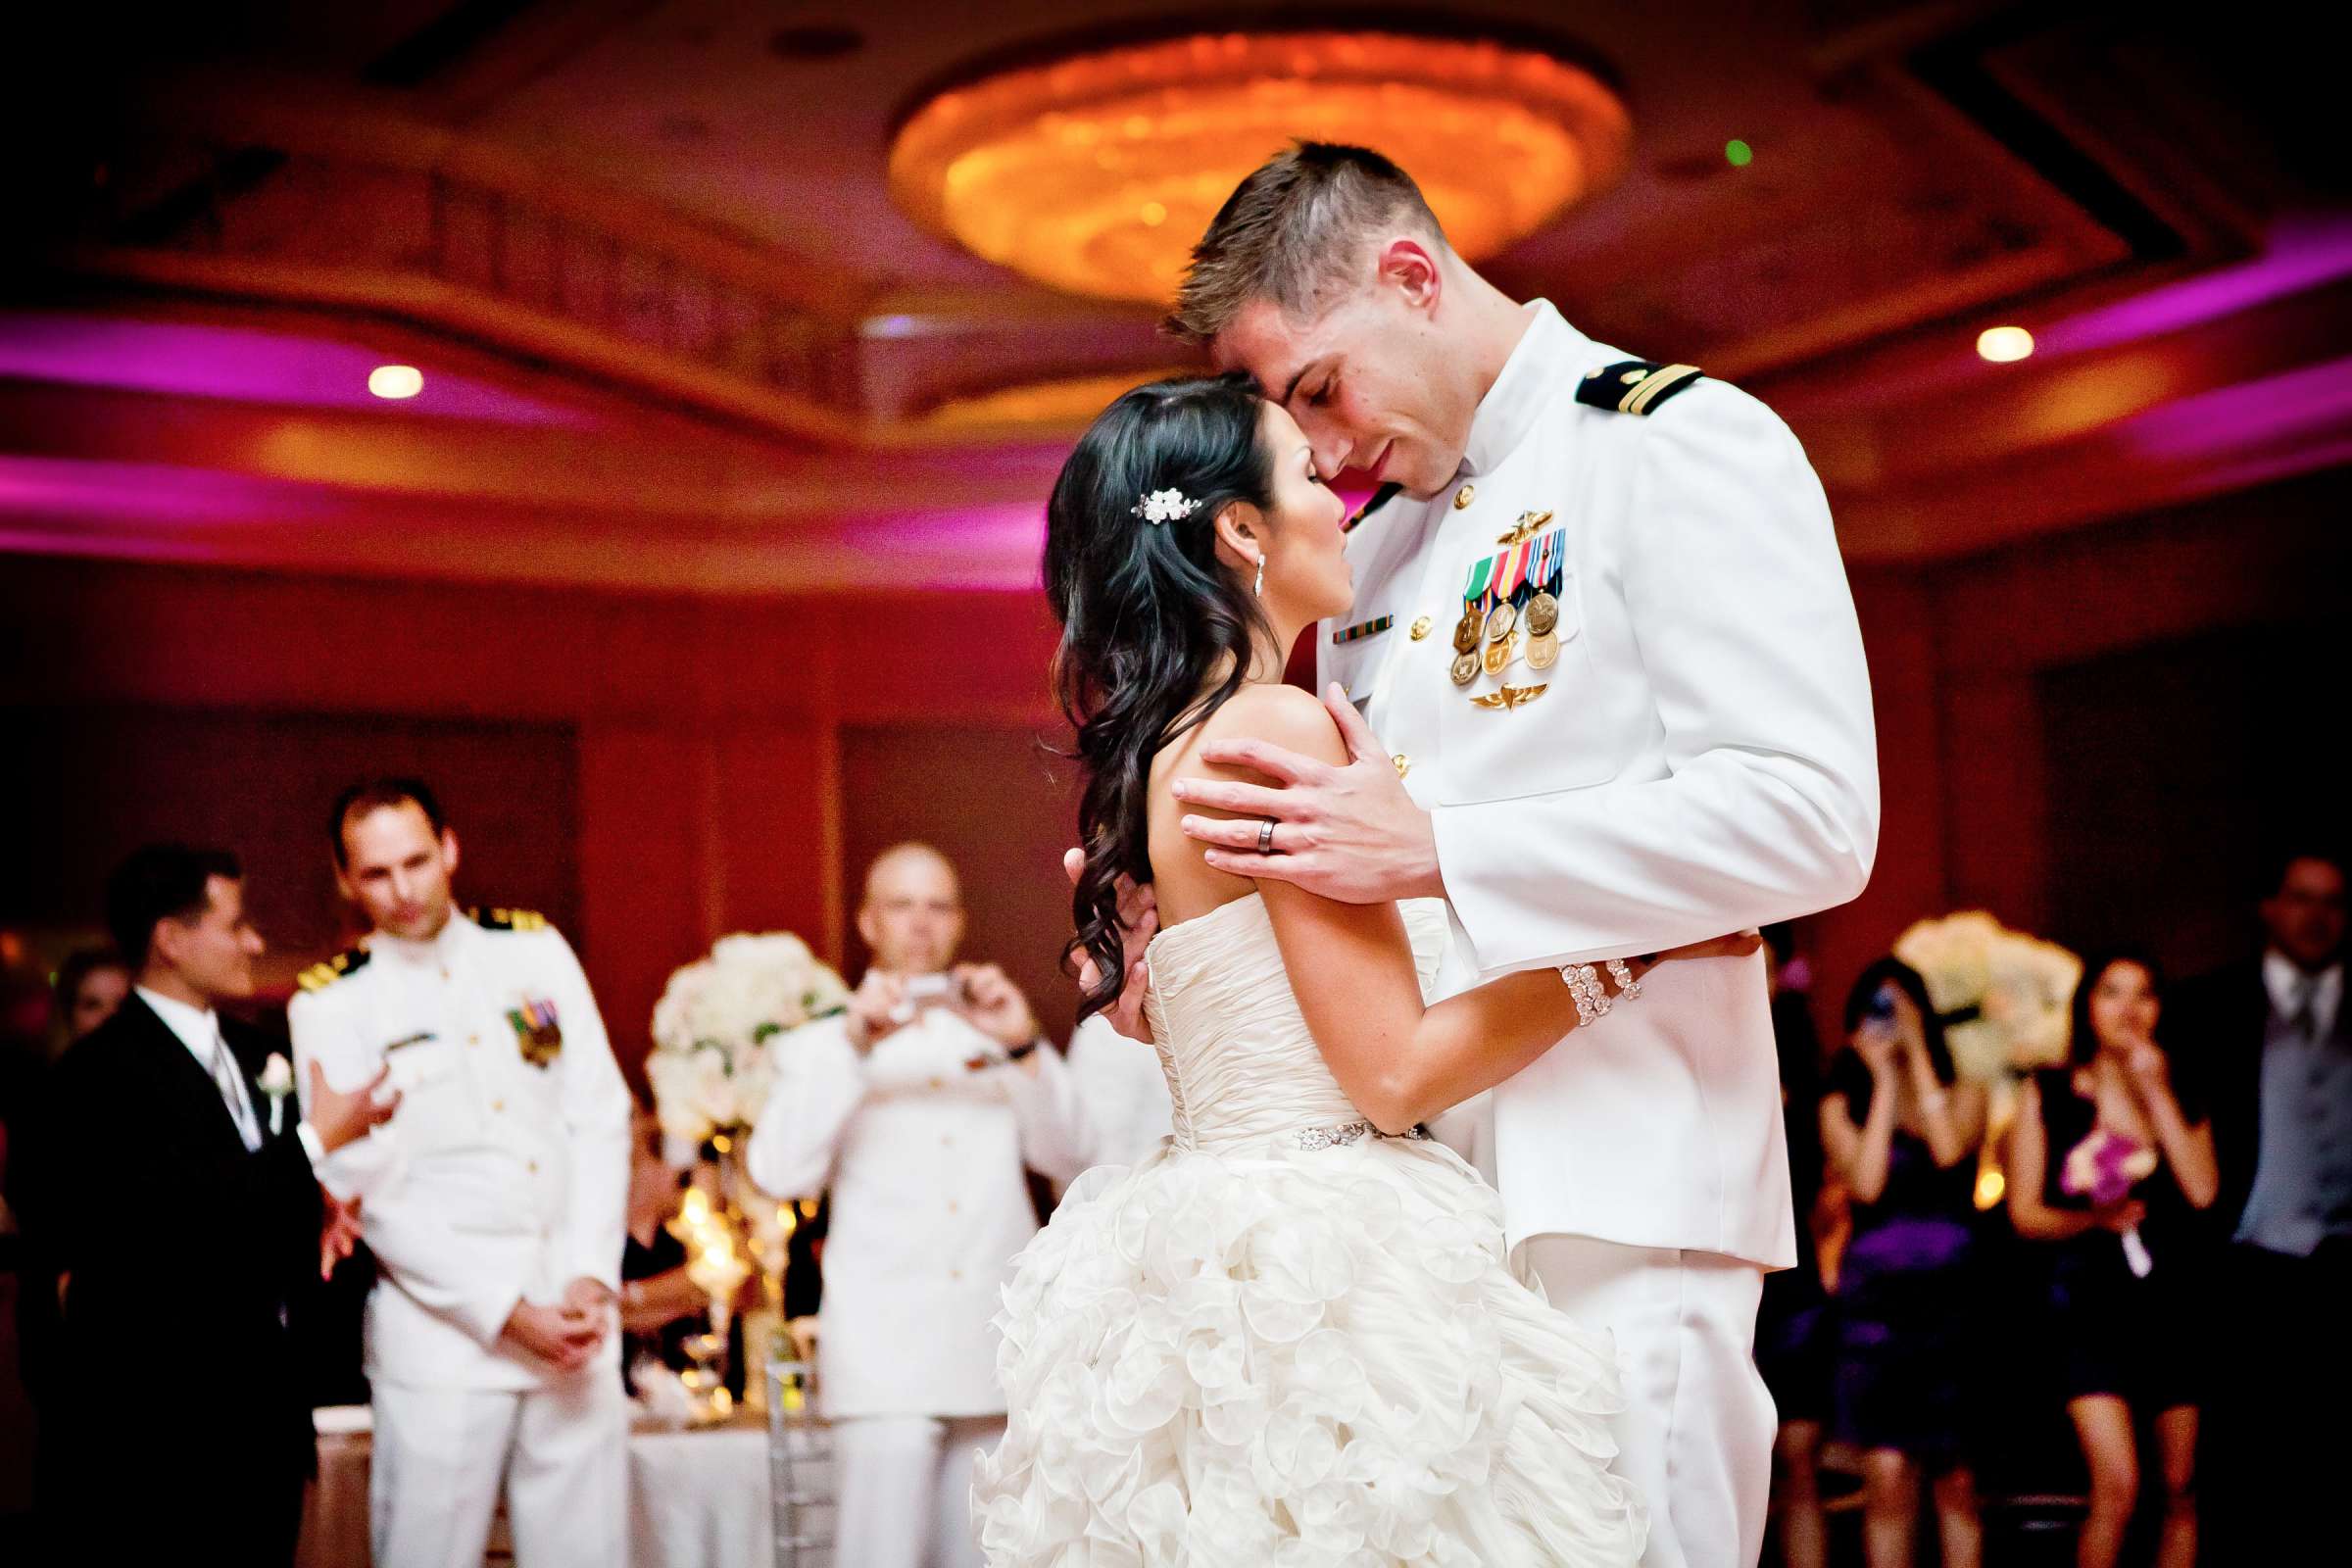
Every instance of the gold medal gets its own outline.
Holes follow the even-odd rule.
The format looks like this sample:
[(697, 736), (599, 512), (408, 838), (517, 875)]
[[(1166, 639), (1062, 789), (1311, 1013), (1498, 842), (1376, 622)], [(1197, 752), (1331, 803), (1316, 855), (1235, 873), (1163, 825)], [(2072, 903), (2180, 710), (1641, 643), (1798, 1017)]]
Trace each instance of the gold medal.
[(1557, 598), (1546, 590), (1535, 595), (1526, 606), (1525, 620), (1527, 628), (1532, 634), (1543, 635), (1551, 633), (1557, 624), (1559, 606)]
[(1474, 607), (1466, 607), (1453, 634), (1453, 645), (1457, 652), (1467, 654), (1475, 651), (1481, 639), (1483, 620), (1479, 611)]
[(1507, 634), (1503, 639), (1489, 643), (1485, 650), (1483, 658), (1483, 666), (1490, 675), (1499, 675), (1517, 657), (1517, 638)]
[(1531, 668), (1538, 670), (1549, 669), (1557, 661), (1559, 650), (1558, 639), (1547, 630), (1530, 635), (1527, 646), (1526, 659)]
[(1517, 624), (1517, 611), (1507, 600), (1495, 604), (1485, 619), (1485, 636), (1490, 643), (1499, 643), (1510, 637)]
[(1450, 667), (1450, 677), (1457, 687), (1467, 686), (1475, 680), (1481, 669), (1481, 658), (1475, 651), (1464, 651), (1457, 656)]

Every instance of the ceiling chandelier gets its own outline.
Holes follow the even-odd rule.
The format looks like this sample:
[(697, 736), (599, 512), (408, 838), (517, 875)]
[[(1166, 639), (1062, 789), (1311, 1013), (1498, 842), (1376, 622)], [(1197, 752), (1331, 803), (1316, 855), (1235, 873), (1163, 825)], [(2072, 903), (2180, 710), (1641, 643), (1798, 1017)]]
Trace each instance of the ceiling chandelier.
[(1161, 304), (1171, 302), (1193, 245), (1239, 181), (1268, 157), (1298, 138), (1352, 143), (1377, 148), (1416, 178), (1456, 251), (1475, 261), (1526, 237), (1618, 177), (1628, 159), (1632, 126), (1622, 100), (1591, 71), (1544, 52), (1501, 43), (1375, 31), (1207, 34), (1109, 48), (1004, 72), (937, 93), (906, 119), (890, 151), (890, 184), (896, 202), (923, 226), (1042, 283), (1076, 294)]

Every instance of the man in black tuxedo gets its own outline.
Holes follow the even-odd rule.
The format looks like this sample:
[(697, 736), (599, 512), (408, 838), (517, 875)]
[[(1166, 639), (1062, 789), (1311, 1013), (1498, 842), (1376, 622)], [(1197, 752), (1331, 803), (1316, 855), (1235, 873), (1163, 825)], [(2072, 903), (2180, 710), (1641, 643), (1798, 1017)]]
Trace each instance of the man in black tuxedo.
[(289, 1325), (332, 1259), (337, 1232), (312, 1168), (324, 1152), (367, 1134), (393, 1109), (374, 1101), (375, 1084), (345, 1095), (318, 1083), (307, 1122), (289, 1094), (264, 1092), (267, 1044), (217, 1005), (251, 997), (262, 941), (244, 915), (239, 862), (225, 853), (164, 844), (134, 852), (107, 883), (107, 920), (137, 972), (136, 989), (111, 1020), (67, 1051), (53, 1071), (26, 1190), (28, 1234), (60, 1283), (65, 1398), (43, 1435), (57, 1487), (43, 1502), (51, 1550), (79, 1561), (171, 1561), (189, 1554), (252, 1564), (290, 1563), (299, 1532), (304, 1486), (315, 1465), (315, 1438)]
[(2341, 1450), (2331, 1425), (2352, 1402), (2352, 1008), (2345, 1007), (2346, 864), (2340, 855), (2304, 850), (2280, 858), (2260, 907), (2267, 942), (2261, 956), (2183, 988), (2166, 1033), (2201, 1057), (2211, 1096), (2222, 1189), (2213, 1212), (2230, 1247), (2220, 1275), (2219, 1362), (2205, 1447), (2209, 1561), (2292, 1561), (2340, 1512)]

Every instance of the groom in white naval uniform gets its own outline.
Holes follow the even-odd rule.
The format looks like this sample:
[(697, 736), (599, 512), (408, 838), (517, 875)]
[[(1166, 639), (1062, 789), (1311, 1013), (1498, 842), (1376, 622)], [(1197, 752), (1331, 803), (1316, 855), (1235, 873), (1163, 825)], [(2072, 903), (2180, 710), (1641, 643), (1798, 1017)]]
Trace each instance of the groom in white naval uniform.
[[(1251, 743), (1206, 748), (1203, 759), (1266, 774), (1272, 787), (1184, 781), (1184, 798), (1263, 821), (1188, 820), (1219, 868), (1354, 902), (1444, 895), (1454, 918), (1440, 990), (1458, 991), (1493, 973), (1659, 951), (1843, 904), (1864, 888), (1875, 854), (1880, 799), (1864, 652), (1825, 497), (1795, 438), (1764, 405), (1688, 366), (1651, 364), (1582, 336), (1546, 301), (1512, 302), (1454, 255), (1410, 178), (1365, 150), (1305, 143), (1274, 158), (1238, 187), (1197, 249), (1172, 325), (1258, 381), (1297, 417), (1326, 476), (1356, 469), (1379, 487), (1349, 534), (1356, 605), (1317, 632), (1321, 676), (1354, 760), (1339, 769)], [(1664, 965), (1597, 1027), (1580, 1031), (1493, 1093), (1494, 1158), (1509, 1235), (1563, 1311), (1615, 1334), (1630, 1407), (1618, 1425), (1625, 1468), (1652, 1505), (1651, 1568), (1754, 1564), (1765, 1521), (1774, 1412), (1750, 1355), (1763, 1273), (1794, 1263), (1794, 1233), (1763, 955)]]
[(838, 1460), (836, 1559), (846, 1568), (961, 1568), (981, 1562), (970, 1513), (972, 1456), (1003, 1439), (1006, 1405), (996, 1377), (996, 1316), (1012, 1259), (1038, 1229), (1022, 1167), (1067, 1183), (1087, 1165), (1093, 1139), (1078, 1117), (1073, 1079), (1017, 987), (992, 964), (950, 965), (964, 929), (958, 881), (949, 861), (928, 846), (905, 843), (881, 854), (870, 867), (857, 924), (874, 958), (845, 1013), (808, 1023), (774, 1044), (775, 1079), (748, 1150), (749, 1172), (763, 1190), (782, 1199), (831, 1189), (818, 1335), (818, 1403), (831, 1422)]

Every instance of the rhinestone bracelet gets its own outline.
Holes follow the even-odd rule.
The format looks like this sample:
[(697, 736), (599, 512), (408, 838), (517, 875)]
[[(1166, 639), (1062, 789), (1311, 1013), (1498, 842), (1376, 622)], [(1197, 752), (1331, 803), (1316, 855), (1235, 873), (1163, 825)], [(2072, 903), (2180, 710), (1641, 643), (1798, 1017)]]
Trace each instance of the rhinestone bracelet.
[(1607, 1013), (1612, 1003), (1600, 985), (1594, 968), (1589, 964), (1562, 965), (1559, 972), (1569, 988), (1578, 1012), (1580, 1026), (1589, 1026)]
[(1609, 958), (1605, 966), (1611, 978), (1619, 987), (1621, 1001), (1638, 1001), (1642, 995), (1641, 982), (1636, 978), (1624, 958)]

